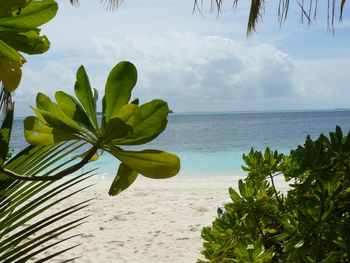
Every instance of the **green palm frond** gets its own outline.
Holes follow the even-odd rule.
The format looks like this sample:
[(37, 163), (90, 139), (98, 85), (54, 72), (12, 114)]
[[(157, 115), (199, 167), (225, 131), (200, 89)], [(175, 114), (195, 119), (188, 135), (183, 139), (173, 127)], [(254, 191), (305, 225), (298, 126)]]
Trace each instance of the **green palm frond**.
[[(80, 201), (53, 214), (50, 209), (60, 204), (88, 187), (77, 187), (77, 185), (88, 178), (89, 172), (58, 182), (27, 182), (11, 178), (4, 174), (0, 174), (0, 262), (7, 263), (32, 261), (30, 262), (45, 262), (73, 248), (74, 246), (64, 248), (47, 256), (42, 256), (42, 252), (50, 251), (51, 248), (61, 246), (63, 241), (75, 237), (72, 236), (59, 241), (56, 238), (83, 223), (86, 216), (74, 220), (66, 221), (72, 214), (76, 213), (87, 206), (91, 200)], [(14, 172), (23, 173), (31, 175), (49, 175), (76, 161), (66, 157), (70, 154), (74, 152), (85, 144), (74, 141), (46, 146), (30, 146), (26, 148), (4, 164), (5, 168)], [(11, 122), (11, 118), (6, 117), (0, 133), (2, 143), (8, 140), (9, 132), (5, 132)], [(11, 107), (9, 113), (13, 113), (13, 107)], [(41, 259), (33, 261), (39, 255)], [(0, 148), (4, 149), (3, 143)]]
[(12, 103), (12, 96), (11, 92), (10, 92), (5, 89), (4, 88), (0, 80), (1, 91), (0, 92), (0, 113), (3, 118), (6, 114)]
[[(305, 19), (309, 25), (317, 18), (317, 12), (319, 8), (319, 0), (295, 0), (295, 3), (300, 7), (301, 13), (301, 22), (303, 23)], [(265, 0), (251, 0), (250, 10), (249, 15), (247, 29), (247, 36), (254, 32), (257, 24), (264, 11)], [(336, 10), (339, 3), (335, 0), (327, 0), (327, 8), (326, 12), (327, 16), (327, 29), (334, 32), (334, 25), (337, 14)], [(279, 0), (278, 9), (278, 20), (281, 25), (287, 18), (289, 10), (290, 4), (290, 0)], [(219, 15), (223, 6), (223, 0), (211, 0), (211, 10), (217, 10), (218, 15)], [(338, 16), (339, 22), (342, 22), (343, 12), (346, 0), (341, 0), (340, 2)], [(194, 0), (194, 9), (200, 10), (199, 0)], [(239, 0), (233, 0), (233, 7), (236, 8)], [(108, 1), (111, 3), (112, 1)]]
[(264, 0), (251, 0), (251, 4), (249, 17), (248, 21), (247, 32), (247, 36), (249, 36), (254, 30), (255, 32), (256, 25), (258, 22), (264, 7)]
[[(113, 10), (119, 7), (124, 1), (125, 0), (100, 0), (101, 3), (105, 6), (106, 6), (107, 11), (108, 10)], [(70, 0), (70, 3), (74, 6), (79, 6), (79, 0)]]
[[(60, 204), (63, 201), (75, 195), (89, 186), (74, 191), (68, 190), (87, 178), (86, 173), (61, 182), (26, 182), (10, 178), (5, 175), (0, 175), (0, 262), (24, 262), (62, 242), (52, 242), (56, 237), (81, 224), (86, 217), (82, 217), (62, 225), (61, 226), (60, 221), (86, 207), (90, 200), (79, 202), (67, 208), (53, 214), (49, 213), (49, 209)], [(43, 172), (42, 167), (48, 165), (45, 174), (50, 174), (55, 171), (57, 167), (51, 167), (50, 163), (54, 163), (61, 158), (69, 153), (71, 149), (76, 148), (75, 143), (71, 143), (68, 145), (63, 144), (46, 147), (38, 146), (30, 146), (16, 156), (6, 164), (7, 168), (17, 172), (29, 170), (31, 174), (37, 174)], [(40, 262), (44, 262), (74, 247), (68, 247), (45, 258), (41, 258)], [(57, 155), (57, 153), (68, 147), (69, 150)], [(38, 216), (42, 219), (37, 220)]]

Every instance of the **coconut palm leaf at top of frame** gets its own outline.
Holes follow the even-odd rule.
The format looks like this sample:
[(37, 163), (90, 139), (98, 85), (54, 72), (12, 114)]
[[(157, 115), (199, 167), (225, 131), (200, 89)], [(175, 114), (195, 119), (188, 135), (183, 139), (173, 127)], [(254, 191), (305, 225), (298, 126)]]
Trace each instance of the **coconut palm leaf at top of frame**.
[(167, 117), (169, 110), (167, 103), (161, 100), (154, 100), (139, 106), (137, 100), (130, 102), (131, 92), (137, 81), (137, 72), (135, 67), (132, 63), (123, 61), (116, 65), (109, 74), (105, 88), (105, 95), (102, 101), (102, 117), (99, 124), (97, 118), (96, 105), (97, 95), (90, 86), (88, 77), (83, 66), (78, 69), (74, 88), (77, 99), (62, 91), (56, 92), (55, 96), (57, 103), (52, 102), (46, 95), (39, 93), (36, 100), (37, 109), (33, 108), (36, 116), (27, 117), (24, 121), (24, 129), (26, 140), (33, 145), (48, 145), (68, 140), (82, 140), (91, 144), (91, 148), (82, 156), (86, 159), (96, 158), (97, 150), (107, 151), (121, 161), (116, 177), (109, 191), (109, 195), (116, 195), (131, 185), (139, 174), (155, 179), (172, 177), (177, 174), (180, 168), (180, 161), (178, 157), (169, 153), (157, 150), (127, 151), (119, 147), (125, 145), (139, 145), (151, 141), (165, 130), (167, 123)]

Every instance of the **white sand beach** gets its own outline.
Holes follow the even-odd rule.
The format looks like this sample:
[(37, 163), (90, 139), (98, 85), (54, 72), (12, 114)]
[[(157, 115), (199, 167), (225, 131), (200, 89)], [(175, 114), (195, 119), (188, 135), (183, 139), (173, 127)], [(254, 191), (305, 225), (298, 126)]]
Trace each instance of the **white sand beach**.
[[(66, 253), (64, 258), (73, 257), (81, 257), (73, 262), (82, 262), (107, 263), (111, 262), (178, 263), (196, 262), (197, 258), (201, 257), (200, 252), (202, 248), (201, 230), (203, 226), (208, 226), (215, 219), (218, 205), (229, 198), (228, 187), (237, 187), (237, 183), (241, 176), (218, 176), (180, 175), (174, 178), (163, 180), (153, 180), (141, 177), (128, 189), (117, 196), (112, 197), (107, 194), (112, 179), (97, 180), (93, 179), (89, 181), (97, 184), (72, 198), (63, 206), (90, 198), (95, 197), (90, 206), (79, 212), (79, 216), (86, 215), (91, 215), (84, 224), (77, 228), (73, 233), (81, 233), (82, 236), (72, 239), (62, 245), (61, 248), (81, 242), (81, 245)], [(283, 191), (287, 189), (288, 185), (284, 183), (282, 178), (276, 178), (276, 183), (279, 189)], [(62, 256), (59, 260), (52, 260), (52, 262), (61, 262)]]

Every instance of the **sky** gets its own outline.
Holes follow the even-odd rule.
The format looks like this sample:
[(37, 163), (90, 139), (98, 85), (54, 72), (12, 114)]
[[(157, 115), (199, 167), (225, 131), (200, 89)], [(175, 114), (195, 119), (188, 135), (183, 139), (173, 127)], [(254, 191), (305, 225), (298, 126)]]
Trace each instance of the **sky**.
[(300, 23), (300, 10), (295, 1), (291, 1), (290, 11), (286, 22), (281, 27), (278, 22), (276, 4), (267, 2), (265, 8), (265, 12), (257, 27), (257, 32), (246, 38), (246, 28), (249, 12), (247, 1), (239, 1), (237, 9), (231, 9), (232, 2), (226, 0), (220, 16), (210, 10), (210, 1), (203, 0), (202, 11), (192, 13), (193, 5), (192, 0), (126, 0), (116, 11), (110, 11), (98, 0), (80, 0), (80, 7), (72, 7), (69, 0), (60, 0), (58, 13), (54, 19), (42, 27), (42, 33), (48, 37), (51, 43), (50, 50), (44, 54), (32, 56), (25, 55), (27, 62), (23, 67), (22, 83), (15, 93), (15, 116), (34, 115), (28, 105), (35, 106), (35, 99), (37, 92), (42, 92), (53, 98), (56, 91), (62, 90), (74, 95), (75, 73), (80, 65), (84, 65), (89, 77), (92, 87), (97, 89), (102, 98), (107, 77), (111, 69), (119, 62), (125, 60), (132, 62), (138, 70), (138, 81), (133, 91), (132, 97), (139, 97), (141, 105), (153, 99), (162, 99), (168, 102), (170, 109), (176, 112), (287, 110), (350, 108), (350, 90), (349, 86), (350, 70), (350, 9), (346, 3), (342, 25), (335, 21), (335, 34), (327, 32), (326, 6), (319, 6), (318, 19), (310, 25)]

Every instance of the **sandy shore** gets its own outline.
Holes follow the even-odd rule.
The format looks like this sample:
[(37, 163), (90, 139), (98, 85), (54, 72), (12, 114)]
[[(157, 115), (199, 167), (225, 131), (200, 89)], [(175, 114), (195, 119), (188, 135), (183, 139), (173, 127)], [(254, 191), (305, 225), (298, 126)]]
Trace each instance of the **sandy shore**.
[[(79, 212), (79, 216), (90, 215), (86, 223), (77, 228), (73, 233), (82, 233), (82, 236), (72, 239), (65, 243), (64, 247), (71, 244), (81, 243), (81, 245), (68, 252), (64, 258), (80, 256), (75, 262), (82, 262), (107, 263), (112, 262), (179, 263), (196, 262), (197, 258), (201, 257), (202, 241), (200, 236), (202, 227), (210, 225), (216, 216), (217, 206), (228, 198), (228, 187), (236, 188), (237, 183), (241, 176), (187, 176), (180, 175), (175, 178), (164, 180), (154, 180), (139, 178), (129, 189), (114, 197), (108, 196), (108, 191), (111, 181), (110, 179), (90, 181), (96, 184), (62, 205), (65, 206), (86, 199), (95, 197), (90, 206)], [(285, 190), (287, 185), (282, 183), (281, 179), (277, 178), (277, 184), (280, 190)], [(49, 262), (62, 262), (53, 260)]]

